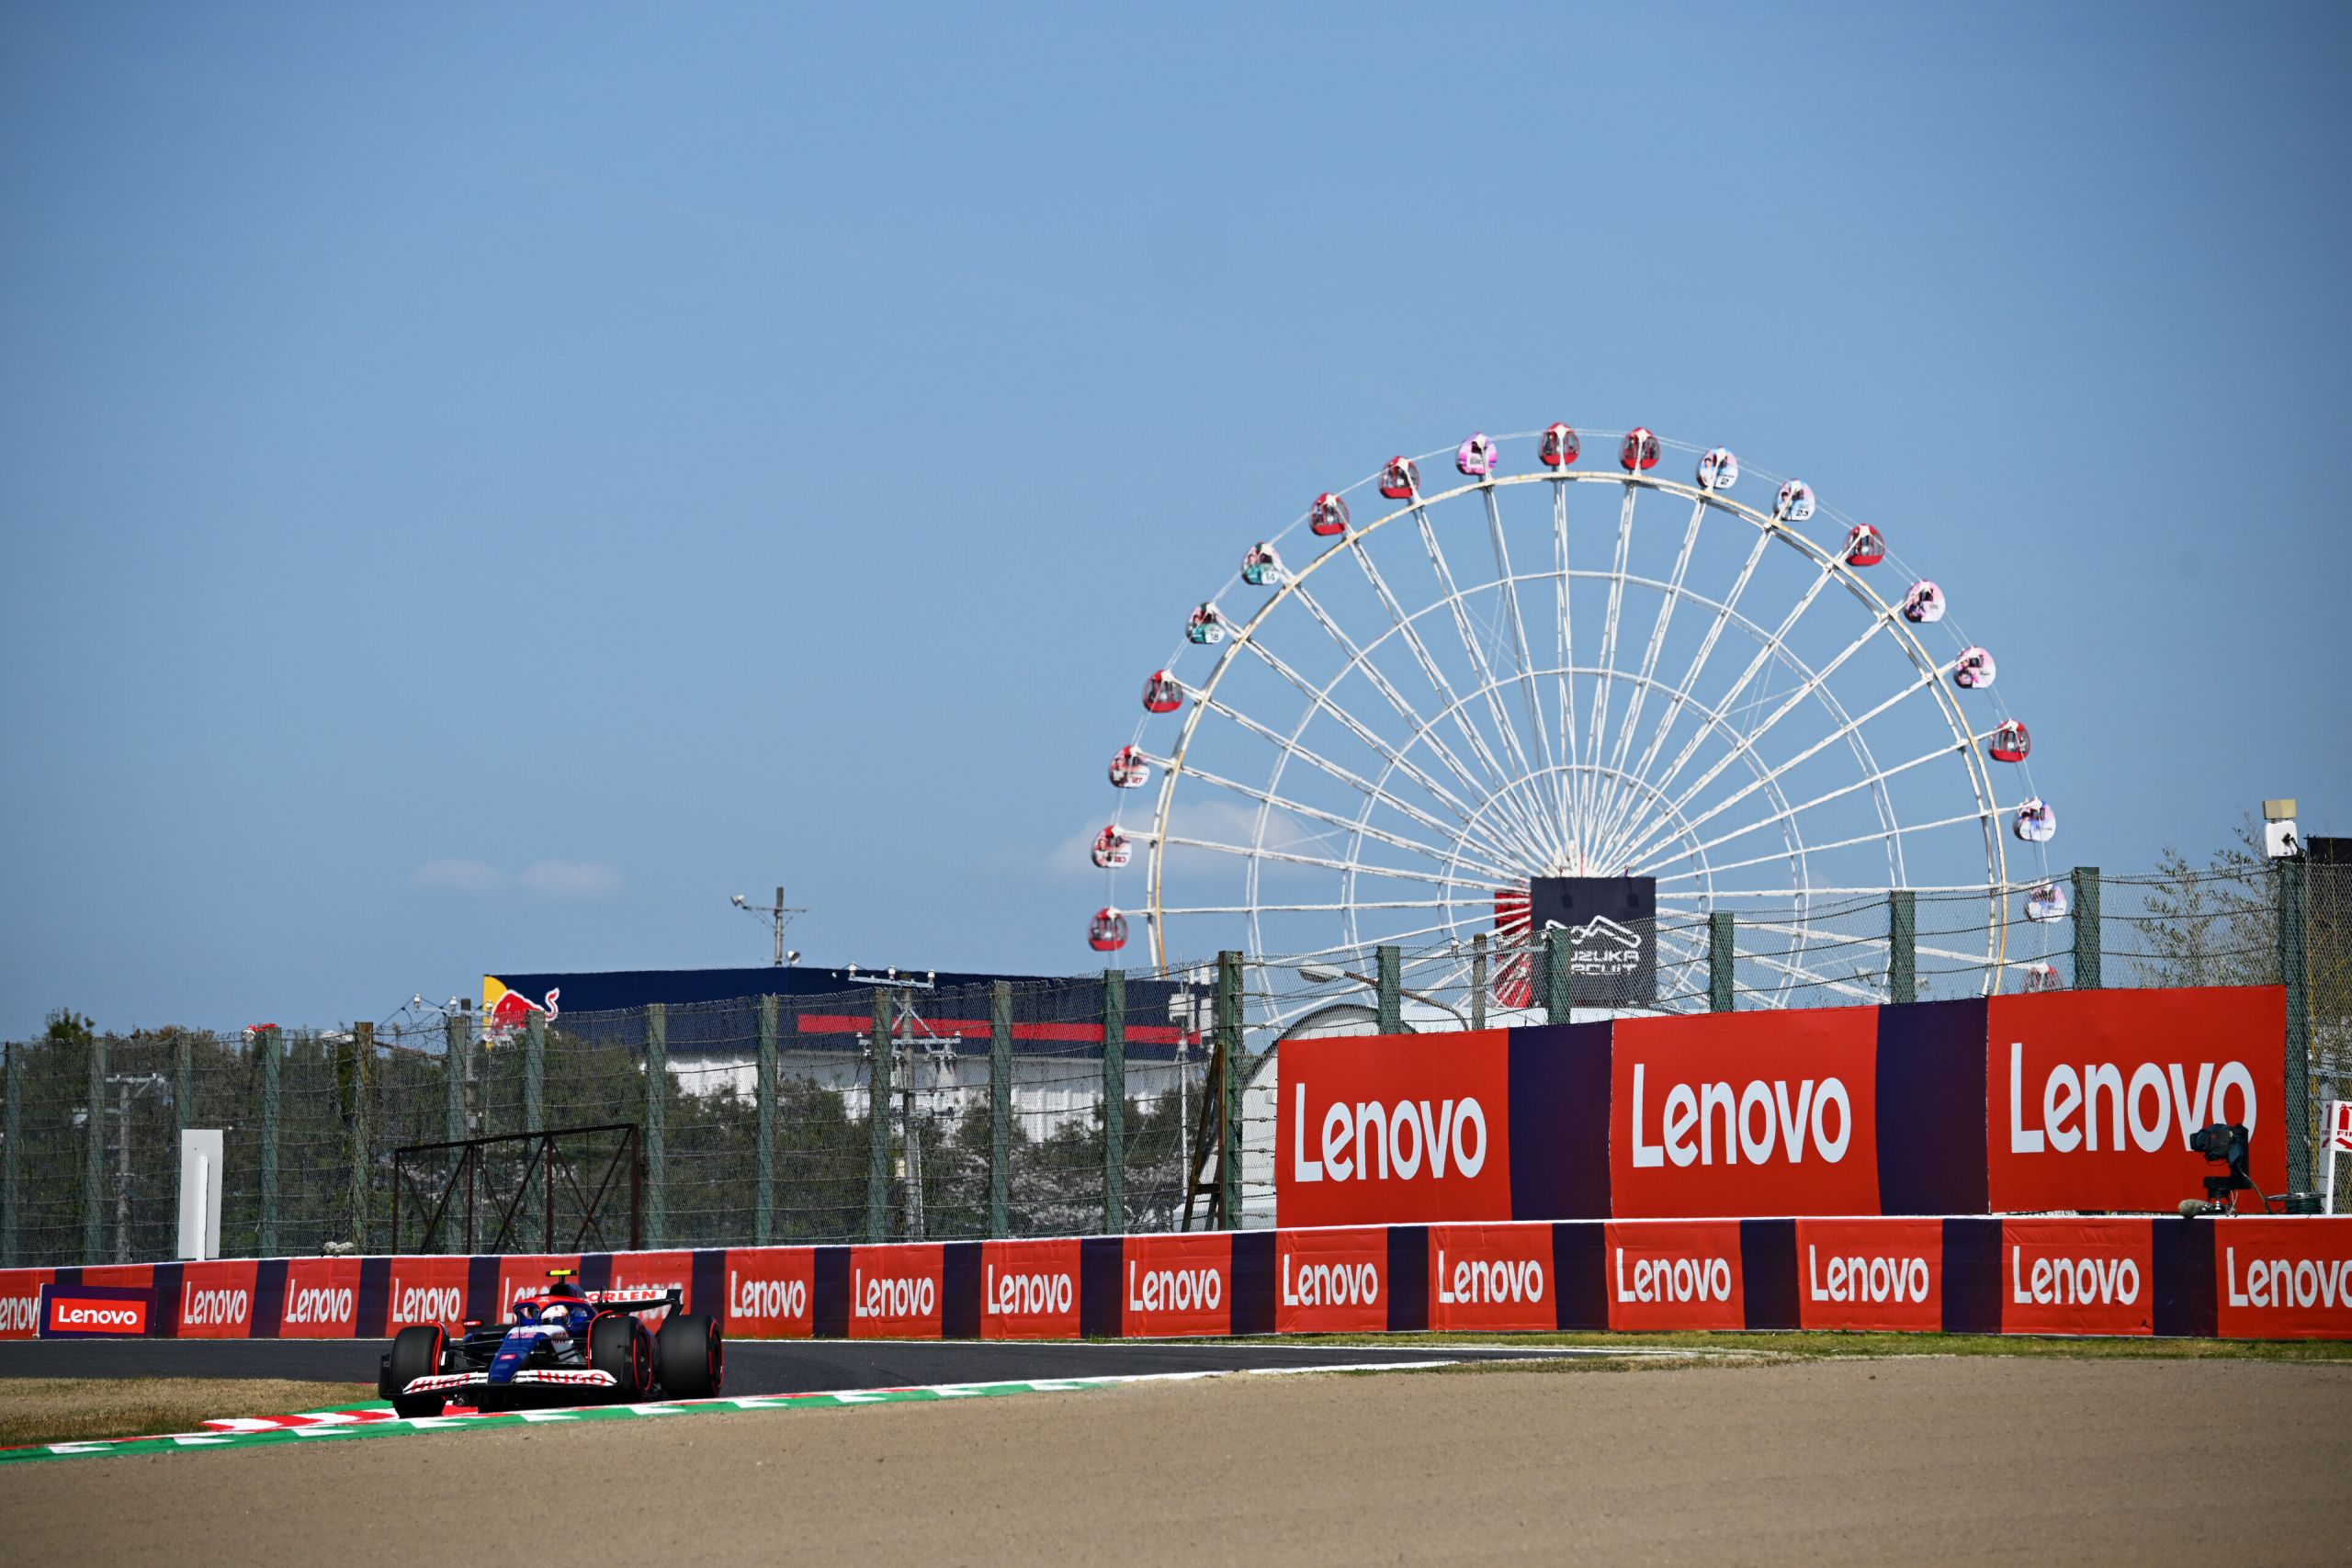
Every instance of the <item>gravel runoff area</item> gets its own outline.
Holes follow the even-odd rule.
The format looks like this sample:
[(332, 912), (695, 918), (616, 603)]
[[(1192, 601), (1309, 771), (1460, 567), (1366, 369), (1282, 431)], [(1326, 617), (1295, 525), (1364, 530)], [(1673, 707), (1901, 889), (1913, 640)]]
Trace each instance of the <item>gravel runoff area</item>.
[(2352, 1547), (2352, 1368), (2259, 1362), (1921, 1358), (1562, 1371), (1506, 1367), (1430, 1373), (1249, 1377), (944, 1404), (715, 1415), (665, 1422), (522, 1427), (324, 1446), (33, 1464), (0, 1472), (0, 1508), (14, 1560), (402, 1562), (457, 1551), (470, 1559), (691, 1553), (691, 1562), (1028, 1562), (1077, 1554), (1129, 1564), (1600, 1560), (1778, 1563), (2342, 1561)]

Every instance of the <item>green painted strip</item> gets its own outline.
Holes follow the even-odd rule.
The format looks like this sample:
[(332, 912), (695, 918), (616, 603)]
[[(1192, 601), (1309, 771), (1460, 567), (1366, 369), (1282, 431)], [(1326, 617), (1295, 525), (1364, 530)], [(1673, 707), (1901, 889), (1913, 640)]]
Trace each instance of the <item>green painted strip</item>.
[[(839, 1407), (1098, 1389), (1146, 1380), (1129, 1376), (1028, 1381), (798, 1394), (722, 1396), (715, 1399), (506, 1413), (297, 1426), (254, 1431), (189, 1433), (0, 1450), (0, 1465), (64, 1459), (322, 1443), (502, 1427), (607, 1421), (628, 1421), (733, 1411)], [(384, 1404), (339, 1405), (307, 1416), (388, 1408)]]

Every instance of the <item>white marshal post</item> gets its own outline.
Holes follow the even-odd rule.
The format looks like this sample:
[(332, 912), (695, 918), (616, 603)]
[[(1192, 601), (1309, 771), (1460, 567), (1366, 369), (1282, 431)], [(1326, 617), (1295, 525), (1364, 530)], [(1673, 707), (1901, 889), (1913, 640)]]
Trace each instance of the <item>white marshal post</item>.
[(223, 1134), (220, 1129), (188, 1129), (181, 1133), (177, 1257), (185, 1260), (202, 1260), (220, 1257)]

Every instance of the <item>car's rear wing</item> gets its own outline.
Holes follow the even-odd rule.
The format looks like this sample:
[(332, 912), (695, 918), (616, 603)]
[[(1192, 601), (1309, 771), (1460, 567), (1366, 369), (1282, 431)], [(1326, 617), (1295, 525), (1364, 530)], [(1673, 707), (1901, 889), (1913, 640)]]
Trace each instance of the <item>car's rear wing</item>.
[(584, 1292), (588, 1301), (602, 1309), (632, 1312), (666, 1308), (675, 1311), (683, 1311), (683, 1290), (676, 1285), (657, 1291), (643, 1288)]

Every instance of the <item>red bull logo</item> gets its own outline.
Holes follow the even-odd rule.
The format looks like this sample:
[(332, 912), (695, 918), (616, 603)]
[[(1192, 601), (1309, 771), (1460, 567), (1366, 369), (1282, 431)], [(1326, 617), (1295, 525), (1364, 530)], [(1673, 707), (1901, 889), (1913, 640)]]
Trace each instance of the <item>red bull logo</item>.
[(549, 989), (540, 1002), (509, 987), (496, 977), (484, 976), (481, 1013), (484, 1039), (498, 1043), (510, 1040), (516, 1031), (526, 1028), (535, 1013), (552, 1021), (557, 1016), (560, 989)]

